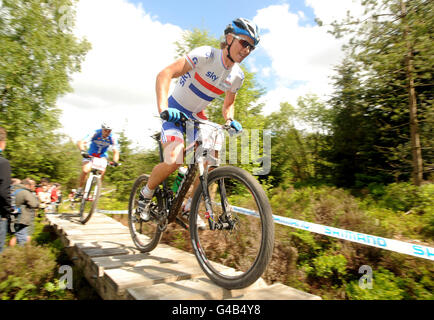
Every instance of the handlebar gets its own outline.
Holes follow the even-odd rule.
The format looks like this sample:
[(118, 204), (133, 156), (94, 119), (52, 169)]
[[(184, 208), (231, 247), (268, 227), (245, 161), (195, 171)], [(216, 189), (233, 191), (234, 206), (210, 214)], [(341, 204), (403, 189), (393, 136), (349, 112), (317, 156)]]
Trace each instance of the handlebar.
[[(118, 162), (110, 161), (107, 160), (107, 165), (113, 167), (121, 166), (122, 164)], [(82, 153), (83, 158), (85, 158), (91, 160), (93, 159), (91, 158), (95, 158), (95, 157), (86, 153), (84, 154)]]
[[(168, 121), (169, 117), (169, 114), (168, 110), (163, 111), (160, 115), (161, 119), (166, 120), (164, 121)], [(188, 119), (183, 113), (179, 113), (181, 114), (181, 118), (180, 120), (181, 122), (185, 122), (190, 119)], [(189, 120), (194, 120), (195, 119), (191, 119)]]
[[(195, 119), (191, 119), (186, 117), (182, 112), (181, 115), (181, 119), (178, 121), (181, 122), (184, 126), (186, 122), (189, 121), (193, 122), (195, 124), (202, 124), (211, 126), (213, 126), (208, 123)], [(241, 130), (240, 132), (236, 132), (236, 130), (229, 125), (228, 125), (224, 124), (226, 125), (221, 125), (221, 128), (227, 131), (228, 131), (231, 136), (237, 133), (241, 133)], [(164, 120), (168, 121), (169, 117), (169, 114), (167, 110), (165, 110), (160, 114), (160, 118)]]

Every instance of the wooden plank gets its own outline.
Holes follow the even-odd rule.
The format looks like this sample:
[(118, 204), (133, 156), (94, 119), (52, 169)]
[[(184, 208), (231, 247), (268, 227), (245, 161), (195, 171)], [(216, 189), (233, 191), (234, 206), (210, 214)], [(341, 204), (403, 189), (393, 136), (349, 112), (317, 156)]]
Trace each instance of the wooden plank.
[[(86, 225), (81, 224), (77, 214), (46, 215), (47, 221), (56, 231), (74, 263), (81, 268), (89, 282), (97, 291), (103, 299), (151, 299), (192, 300), (215, 299), (254, 300), (274, 299), (295, 300), (309, 300), (322, 298), (279, 284), (268, 285), (261, 278), (248, 288), (237, 290), (227, 290), (218, 286), (206, 277), (200, 267), (194, 254), (177, 249), (161, 243), (150, 253), (141, 253), (135, 246), (131, 238), (128, 227), (102, 214), (96, 213)], [(220, 268), (224, 268), (230, 274), (238, 274), (238, 270), (212, 263)], [(146, 235), (141, 238), (146, 239)]]
[(124, 245), (127, 244), (134, 246), (130, 235), (126, 234), (120, 234), (115, 237), (111, 237), (107, 235), (78, 235), (70, 236), (66, 237), (67, 241), (66, 242), (67, 246), (72, 246), (76, 245), (80, 243), (99, 242), (100, 241), (109, 241), (115, 243), (120, 243)]
[(126, 299), (125, 290), (132, 287), (149, 286), (160, 283), (169, 282), (173, 282), (203, 276), (203, 272), (197, 264), (196, 262), (192, 263), (185, 262), (182, 265), (178, 263), (174, 264), (167, 263), (167, 264), (157, 266), (155, 265), (151, 265), (136, 267), (126, 267), (122, 268), (105, 270), (103, 278), (108, 281), (115, 294)]
[(265, 288), (258, 290), (254, 290), (248, 291), (244, 293), (238, 297), (230, 298), (227, 300), (321, 300), (321, 298), (317, 296), (295, 289), (291, 287), (286, 286), (280, 283), (276, 283)]
[[(74, 221), (80, 218), (80, 214), (78, 213), (75, 213), (71, 214), (46, 214), (46, 218), (49, 219), (60, 219), (68, 221)], [(91, 218), (89, 222), (92, 220), (106, 220), (113, 219), (103, 214), (98, 213), (94, 213)]]
[(228, 299), (239, 296), (251, 290), (267, 288), (267, 284), (261, 278), (253, 284), (247, 288), (236, 290), (227, 290), (217, 285), (205, 276), (191, 279), (168, 283), (156, 284), (151, 287), (140, 286), (142, 287), (128, 288), (126, 291), (126, 298), (133, 300), (219, 300)]
[(104, 228), (95, 228), (91, 229), (77, 228), (71, 228), (65, 229), (63, 230), (65, 235), (69, 236), (69, 235), (73, 236), (74, 235), (101, 235), (114, 236), (120, 234), (126, 234), (130, 235), (130, 231), (126, 228), (110, 227), (106, 227)]
[(155, 257), (145, 253), (137, 253), (139, 254), (125, 255), (110, 256), (98, 257), (92, 258), (93, 266), (94, 273), (99, 276), (103, 276), (105, 270), (120, 268), (125, 267), (136, 267), (146, 265), (158, 265), (166, 263), (177, 263), (174, 260), (166, 258)]

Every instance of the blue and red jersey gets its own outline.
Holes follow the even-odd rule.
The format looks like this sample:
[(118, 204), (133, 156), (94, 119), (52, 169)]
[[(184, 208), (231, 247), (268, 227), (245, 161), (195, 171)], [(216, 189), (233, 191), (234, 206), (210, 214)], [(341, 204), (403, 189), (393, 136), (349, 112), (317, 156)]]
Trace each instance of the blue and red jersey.
[(108, 157), (107, 153), (110, 147), (113, 149), (119, 150), (119, 146), (117, 140), (111, 132), (105, 139), (102, 134), (102, 129), (97, 129), (94, 133), (86, 136), (83, 140), (90, 143), (88, 150), (88, 154), (95, 157)]

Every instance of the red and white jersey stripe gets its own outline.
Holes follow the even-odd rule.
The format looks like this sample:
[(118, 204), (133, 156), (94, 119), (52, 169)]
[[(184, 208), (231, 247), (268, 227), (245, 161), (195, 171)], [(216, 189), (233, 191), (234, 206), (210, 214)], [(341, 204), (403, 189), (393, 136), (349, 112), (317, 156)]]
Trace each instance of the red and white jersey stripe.
[(187, 62), (191, 65), (192, 69), (186, 74), (180, 77), (173, 91), (172, 96), (180, 105), (191, 112), (198, 113), (205, 109), (212, 100), (218, 96), (228, 91), (235, 93), (242, 85), (244, 78), (244, 73), (240, 67), (236, 62), (230, 69), (225, 66), (223, 58), (223, 51), (209, 46), (202, 46), (193, 50), (185, 56)]

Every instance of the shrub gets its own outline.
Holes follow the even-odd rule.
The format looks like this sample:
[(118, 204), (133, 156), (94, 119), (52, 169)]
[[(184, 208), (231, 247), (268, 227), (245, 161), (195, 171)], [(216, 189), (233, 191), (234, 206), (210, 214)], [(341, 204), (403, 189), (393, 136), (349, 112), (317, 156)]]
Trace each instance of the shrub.
[(354, 300), (400, 300), (404, 298), (404, 290), (400, 288), (399, 279), (391, 272), (383, 268), (379, 267), (377, 271), (373, 271), (372, 289), (364, 288), (359, 287), (359, 280), (355, 281), (349, 283), (346, 289), (346, 293), (349, 299)]
[(402, 211), (407, 212), (411, 210), (415, 211), (417, 213), (434, 212), (434, 184), (427, 184), (419, 187), (411, 184), (412, 183), (393, 183), (385, 187), (384, 191), (384, 195), (380, 198), (378, 202), (380, 206), (396, 211)]
[(54, 299), (65, 297), (70, 294), (61, 289), (57, 277), (57, 265), (55, 256), (49, 248), (27, 245), (23, 247), (19, 246), (5, 249), (0, 258), (0, 290), (1, 294), (0, 298), (3, 300), (8, 300), (12, 299), (17, 300)]
[(335, 255), (331, 254), (330, 256), (325, 254), (313, 259), (313, 264), (316, 276), (320, 277), (327, 278), (334, 276), (338, 278), (342, 278), (346, 273), (346, 269), (347, 261), (345, 257), (341, 254)]
[[(276, 242), (279, 246), (279, 255), (273, 256), (271, 267), (278, 270), (269, 270), (269, 274), (278, 274), (284, 266), (296, 264), (291, 270), (292, 274), (279, 280), (288, 285), (296, 285), (300, 289), (317, 294), (329, 299), (433, 299), (434, 286), (431, 265), (420, 259), (363, 245), (319, 235), (310, 232), (289, 227), (276, 228)], [(426, 245), (431, 246), (434, 230), (434, 184), (427, 184), (417, 187), (404, 183), (397, 183), (386, 186), (377, 183), (369, 185), (374, 194), (369, 194), (362, 199), (355, 197), (345, 190), (326, 186), (284, 190), (276, 187), (270, 200), (274, 214), (317, 223), (362, 233), (405, 241), (414, 240), (424, 241)], [(361, 289), (352, 275), (357, 273), (360, 266), (365, 264), (378, 269), (374, 274), (374, 290)], [(289, 256), (285, 258), (283, 245), (290, 246), (296, 253), (294, 262), (289, 262)], [(309, 288), (301, 287), (300, 282)], [(344, 289), (346, 294), (341, 295)]]

